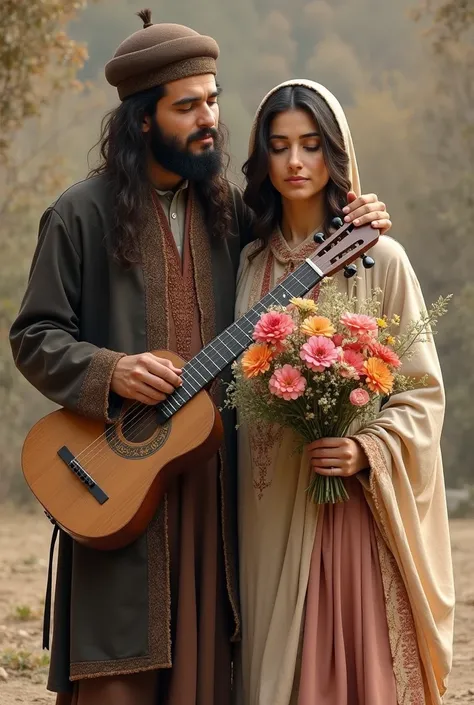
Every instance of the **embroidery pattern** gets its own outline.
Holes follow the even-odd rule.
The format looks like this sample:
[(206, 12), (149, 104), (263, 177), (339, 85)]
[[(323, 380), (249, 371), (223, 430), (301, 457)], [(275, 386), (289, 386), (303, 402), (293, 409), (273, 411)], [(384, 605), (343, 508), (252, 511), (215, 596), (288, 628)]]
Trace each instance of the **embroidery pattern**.
[(283, 436), (283, 429), (279, 426), (262, 423), (256, 423), (248, 429), (253, 470), (253, 486), (257, 494), (259, 500), (262, 499), (265, 489), (271, 486), (272, 478), (272, 472), (274, 464)]
[[(182, 267), (180, 258), (176, 247), (171, 229), (157, 197), (153, 193), (153, 200), (157, 217), (164, 241), (165, 258), (168, 264), (168, 287), (167, 292), (170, 308), (170, 312), (174, 322), (177, 353), (183, 358), (189, 361), (190, 355), (193, 316), (196, 298), (196, 294), (192, 266)], [(185, 232), (185, 247), (189, 246), (190, 226), (189, 214), (192, 207), (188, 207)], [(185, 255), (183, 251), (183, 260)]]
[(384, 591), (389, 636), (397, 693), (398, 705), (426, 705), (422, 664), (419, 652), (415, 623), (407, 591), (395, 558), (389, 548), (387, 539), (388, 533), (386, 528), (388, 524), (379, 489), (378, 484), (388, 480), (387, 469), (377, 440), (368, 434), (362, 434), (357, 436), (369, 459), (371, 468), (371, 481), (370, 490), (381, 525), (381, 530), (376, 525), (376, 535), (380, 566)]

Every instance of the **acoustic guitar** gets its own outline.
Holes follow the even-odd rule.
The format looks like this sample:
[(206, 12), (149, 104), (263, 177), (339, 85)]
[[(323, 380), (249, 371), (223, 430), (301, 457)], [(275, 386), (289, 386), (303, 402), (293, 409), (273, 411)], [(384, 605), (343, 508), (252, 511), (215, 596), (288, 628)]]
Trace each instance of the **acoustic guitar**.
[(344, 268), (347, 277), (358, 271), (354, 261), (361, 256), (365, 267), (373, 266), (374, 261), (364, 253), (378, 241), (379, 232), (368, 225), (356, 228), (337, 219), (335, 232), (326, 238), (320, 233), (313, 237), (320, 245), (314, 255), (306, 260), (241, 318), (227, 328), (187, 363), (170, 351), (155, 351), (156, 356), (169, 359), (175, 365), (182, 368), (182, 385), (157, 406), (125, 403), (117, 421), (112, 424), (91, 420), (65, 409), (54, 411), (37, 422), (26, 438), (22, 452), (22, 466), (26, 482), (50, 519), (76, 540), (92, 548), (108, 550), (127, 546), (142, 534), (155, 514), (170, 482), (177, 473), (188, 471), (217, 452), (222, 442), (223, 430), (220, 414), (206, 390), (210, 383), (252, 343), (253, 329), (261, 314), (271, 305), (287, 305), (291, 298), (303, 296), (324, 278)]

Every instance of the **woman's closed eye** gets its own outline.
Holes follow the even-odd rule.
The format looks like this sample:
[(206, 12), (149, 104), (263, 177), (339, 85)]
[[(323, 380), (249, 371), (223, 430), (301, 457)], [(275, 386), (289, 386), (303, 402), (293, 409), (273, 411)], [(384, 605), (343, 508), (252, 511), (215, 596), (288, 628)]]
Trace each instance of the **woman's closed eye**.
[[(276, 154), (280, 154), (287, 150), (288, 148), (287, 146), (279, 147), (272, 145), (270, 145), (270, 149), (271, 153)], [(320, 148), (320, 144), (316, 144), (318, 145), (305, 145), (304, 144), (303, 149), (308, 152), (315, 152), (319, 150)]]

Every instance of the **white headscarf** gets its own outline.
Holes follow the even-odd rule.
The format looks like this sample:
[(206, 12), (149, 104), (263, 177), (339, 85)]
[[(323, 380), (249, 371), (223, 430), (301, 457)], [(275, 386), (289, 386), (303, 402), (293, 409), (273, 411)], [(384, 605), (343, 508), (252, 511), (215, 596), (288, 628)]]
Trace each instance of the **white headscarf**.
[(249, 153), (253, 151), (255, 140), (255, 135), (258, 119), (264, 106), (269, 98), (271, 96), (282, 88), (289, 86), (300, 86), (305, 87), (319, 94), (325, 101), (334, 115), (343, 136), (346, 152), (349, 158), (349, 177), (352, 189), (357, 196), (361, 195), (361, 191), (359, 175), (355, 151), (349, 126), (343, 109), (336, 97), (326, 88), (319, 83), (306, 79), (293, 79), (280, 84), (273, 88), (263, 99), (258, 108), (252, 125), (249, 144)]

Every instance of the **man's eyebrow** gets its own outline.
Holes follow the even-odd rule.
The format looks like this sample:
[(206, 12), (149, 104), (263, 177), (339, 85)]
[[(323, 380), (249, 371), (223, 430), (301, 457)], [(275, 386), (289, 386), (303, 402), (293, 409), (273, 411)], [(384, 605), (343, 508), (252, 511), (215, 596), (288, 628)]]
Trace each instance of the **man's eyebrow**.
[[(201, 97), (193, 96), (187, 96), (189, 97), (184, 97), (174, 102), (172, 106), (178, 106), (187, 104), (191, 104), (197, 102), (201, 100)], [(222, 89), (219, 85), (214, 92), (208, 98), (215, 98), (222, 94)]]

